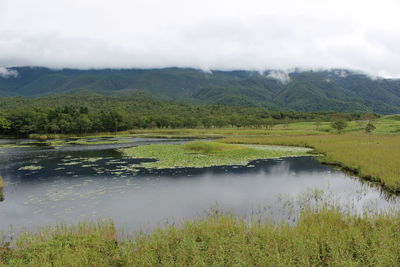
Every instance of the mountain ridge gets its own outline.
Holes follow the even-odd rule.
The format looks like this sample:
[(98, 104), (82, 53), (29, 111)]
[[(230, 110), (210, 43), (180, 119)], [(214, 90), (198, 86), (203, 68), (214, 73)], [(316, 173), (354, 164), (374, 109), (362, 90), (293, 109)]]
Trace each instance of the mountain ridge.
[(9, 69), (19, 72), (16, 77), (0, 78), (0, 97), (14, 96), (37, 97), (58, 94), (84, 94), (91, 93), (95, 94), (124, 96), (140, 91), (146, 92), (160, 99), (192, 104), (218, 104), (240, 106), (260, 107), (275, 111), (332, 111), (355, 112), (372, 112), (385, 114), (400, 113), (400, 80), (392, 79), (377, 79), (361, 73), (343, 69), (308, 71), (293, 71), (289, 73), (275, 70), (270, 70), (263, 72), (239, 70), (228, 71), (216, 70), (208, 72), (196, 69), (188, 68), (138, 69), (92, 69), (88, 70), (70, 69), (63, 69), (55, 70), (42, 67), (14, 67)]

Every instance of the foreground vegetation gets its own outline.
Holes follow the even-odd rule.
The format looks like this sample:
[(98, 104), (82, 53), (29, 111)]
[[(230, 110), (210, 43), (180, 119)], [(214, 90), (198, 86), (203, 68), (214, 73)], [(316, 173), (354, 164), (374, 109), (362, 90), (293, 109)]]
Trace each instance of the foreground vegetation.
[(136, 167), (139, 166), (149, 168), (174, 168), (193, 167), (197, 168), (213, 166), (232, 165), (246, 165), (250, 161), (258, 159), (275, 158), (289, 156), (298, 156), (307, 155), (307, 149), (297, 148), (288, 148), (248, 147), (240, 145), (235, 145), (223, 144), (215, 142), (194, 142), (183, 145), (175, 144), (156, 144), (120, 149), (123, 154), (132, 158), (147, 158), (158, 160), (154, 162), (147, 162), (132, 166)]
[(334, 208), (325, 208), (318, 210), (307, 209), (303, 211), (295, 226), (284, 223), (274, 223), (262, 220), (246, 220), (226, 214), (215, 213), (207, 217), (156, 230), (149, 234), (139, 233), (133, 238), (120, 239), (112, 222), (105, 222), (96, 224), (86, 223), (68, 227), (63, 225), (33, 233), (24, 233), (11, 243), (3, 242), (0, 248), (0, 264), (10, 266), (186, 266), (398, 266), (400, 262), (400, 233), (398, 229), (400, 222), (400, 214), (384, 215), (356, 216), (341, 212)]

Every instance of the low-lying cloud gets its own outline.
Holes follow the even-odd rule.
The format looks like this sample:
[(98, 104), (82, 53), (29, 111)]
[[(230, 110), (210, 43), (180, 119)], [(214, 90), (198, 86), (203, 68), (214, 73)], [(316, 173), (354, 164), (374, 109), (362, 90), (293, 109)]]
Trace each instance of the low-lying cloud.
[(18, 76), (18, 72), (15, 70), (11, 70), (4, 67), (0, 66), (0, 77), (5, 78), (13, 77), (17, 77)]
[[(363, 71), (375, 76), (400, 77), (400, 31), (399, 24), (400, 2), (392, 0), (373, 1), (369, 0), (328, 0), (324, 1), (312, 0), (299, 1), (291, 0), (274, 1), (256, 0), (241, 1), (235, 0), (205, 1), (183, 0), (118, 0), (114, 1), (98, 0), (57, 0), (3, 0), (0, 4), (0, 66), (44, 66), (54, 68), (154, 68), (175, 66), (199, 68), (204, 70), (219, 69), (223, 70), (240, 69), (263, 71), (269, 69), (291, 69), (297, 67), (306, 69), (323, 68), (347, 68)], [(284, 81), (285, 77), (279, 77), (274, 73), (275, 78)]]
[(271, 70), (267, 75), (267, 77), (280, 81), (283, 84), (288, 84), (291, 80), (289, 74), (291, 72), (279, 70)]

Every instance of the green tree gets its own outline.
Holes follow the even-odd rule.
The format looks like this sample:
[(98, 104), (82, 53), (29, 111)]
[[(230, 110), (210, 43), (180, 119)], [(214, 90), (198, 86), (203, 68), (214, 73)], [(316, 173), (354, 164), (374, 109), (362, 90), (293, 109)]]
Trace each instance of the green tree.
[(86, 133), (90, 131), (92, 124), (92, 123), (89, 118), (87, 114), (84, 113), (80, 115), (76, 121), (77, 125), (78, 128), (80, 133)]
[(0, 131), (4, 133), (5, 131), (10, 129), (11, 127), (11, 121), (10, 121), (7, 119), (3, 117), (0, 117)]
[(331, 125), (332, 128), (336, 130), (340, 134), (342, 130), (346, 128), (347, 126), (347, 122), (343, 120), (338, 120), (334, 122)]
[(370, 135), (376, 128), (370, 121), (365, 127), (364, 129), (365, 133)]

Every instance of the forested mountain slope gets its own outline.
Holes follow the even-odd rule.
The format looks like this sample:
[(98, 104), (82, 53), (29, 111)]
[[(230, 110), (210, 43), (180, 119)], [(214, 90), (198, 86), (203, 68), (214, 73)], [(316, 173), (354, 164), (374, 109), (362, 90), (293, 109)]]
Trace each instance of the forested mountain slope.
[[(208, 104), (219, 104), (239, 106), (263, 107), (271, 110), (302, 111), (324, 111), (328, 110), (346, 112), (400, 113), (400, 80), (388, 79), (375, 79), (366, 75), (346, 70), (304, 71), (297, 71), (287, 74), (274, 71), (267, 71), (263, 73), (251, 71), (219, 71), (205, 72), (201, 70), (182, 68), (148, 69), (124, 69), (78, 70), (70, 69), (56, 70), (34, 67), (11, 68), (19, 73), (17, 77), (0, 78), (0, 96), (22, 96), (35, 97), (62, 93), (111, 95), (118, 96), (128, 96), (137, 91), (145, 91), (160, 99), (177, 101), (185, 103)], [(286, 79), (280, 80), (274, 77), (283, 77)]]

